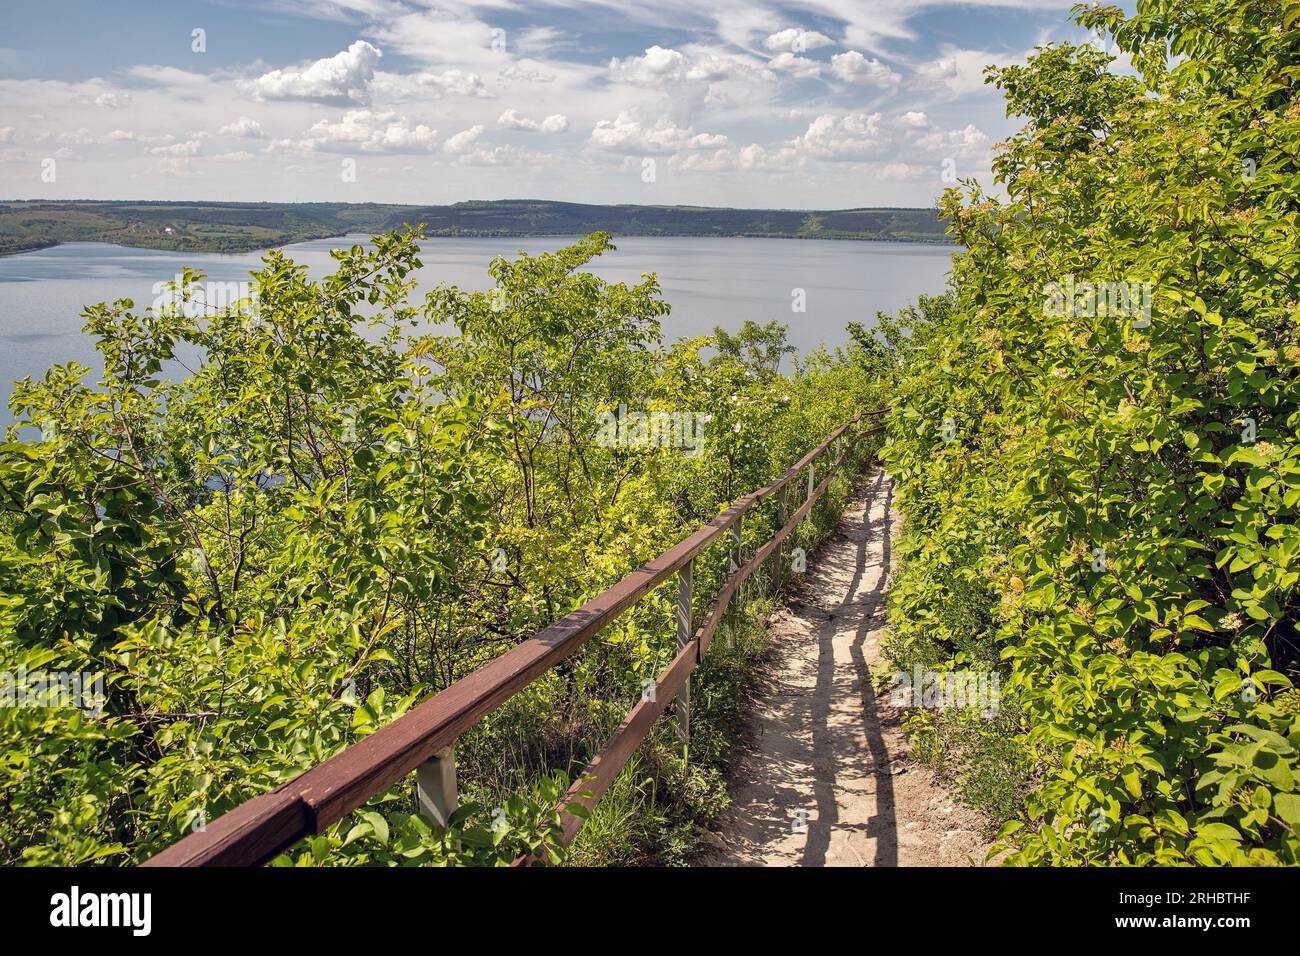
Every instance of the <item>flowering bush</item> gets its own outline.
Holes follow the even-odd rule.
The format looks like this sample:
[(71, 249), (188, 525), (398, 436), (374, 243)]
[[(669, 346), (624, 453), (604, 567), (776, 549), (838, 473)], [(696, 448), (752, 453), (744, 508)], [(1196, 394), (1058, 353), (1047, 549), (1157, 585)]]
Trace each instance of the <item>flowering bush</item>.
[[(1075, 8), (1080, 24), (1101, 30), (1136, 66), (1136, 76), (1110, 70), (1113, 57), (1090, 46), (1047, 46), (1023, 65), (990, 71), (1025, 128), (1004, 144), (995, 166), (1005, 199), (971, 187), (945, 196), (954, 234), (965, 246), (950, 295), (899, 316), (893, 340), (903, 364), (886, 457), (900, 480), (907, 524), (903, 571), (891, 597), (894, 657), (901, 662), (981, 662), (1005, 667), (1004, 716), (1012, 714), (1017, 753), (990, 755), (1022, 769), (1029, 794), (1001, 831), (1013, 862), (1095, 864), (1300, 863), (1300, 694), (1296, 692), (1300, 479), (1300, 244), (1296, 216), (1300, 164), (1299, 31), (1295, 3), (1139, 0), (1134, 17), (1112, 7)], [(1099, 292), (1150, 283), (1149, 320), (1118, 297)], [(1060, 308), (1067, 279), (1075, 298)]]

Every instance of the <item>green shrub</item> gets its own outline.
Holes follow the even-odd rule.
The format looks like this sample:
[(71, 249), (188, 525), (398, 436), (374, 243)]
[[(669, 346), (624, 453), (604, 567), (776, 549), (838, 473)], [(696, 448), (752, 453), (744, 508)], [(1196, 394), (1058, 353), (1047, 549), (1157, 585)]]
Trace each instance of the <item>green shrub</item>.
[[(1014, 756), (992, 735), (979, 735), (963, 758), (976, 802), (1012, 818), (1002, 830), (1016, 864), (1294, 864), (1300, 861), (1300, 733), (1295, 704), (1297, 585), (1300, 581), (1300, 335), (1296, 327), (1300, 261), (1296, 214), (1300, 110), (1292, 85), (1300, 69), (1295, 3), (1140, 0), (1131, 18), (1115, 7), (1075, 8), (1081, 25), (1104, 30), (1137, 66), (1137, 76), (1109, 71), (1111, 57), (1090, 46), (1045, 46), (1024, 65), (990, 71), (1025, 127), (1002, 146), (995, 168), (1006, 198), (984, 194), (973, 184), (947, 195), (943, 206), (962, 245), (950, 298), (925, 301), (886, 330), (902, 366), (886, 459), (899, 480), (907, 524), (902, 569), (890, 601), (895, 659), (970, 666), (1000, 659), (1015, 706)], [(981, 753), (999, 767), (1028, 766), (1031, 787), (1020, 811), (1004, 770), (977, 769)], [(1130, 306), (1117, 296), (1098, 305), (1082, 283), (1135, 283)], [(1150, 283), (1149, 323), (1141, 307), (1142, 283)]]
[[(200, 319), (186, 307), (204, 277), (186, 271), (174, 305), (140, 314), (129, 300), (87, 309), (87, 326), (105, 361), (101, 381), (73, 363), (17, 384), (11, 404), (16, 420), (0, 446), (0, 671), (103, 673), (107, 706), (101, 717), (71, 707), (0, 707), (0, 864), (137, 863), (242, 802), (321, 762), (591, 598), (778, 473), (861, 409), (881, 405), (883, 360), (860, 349), (814, 353), (782, 373), (783, 329), (748, 327), (711, 358), (707, 336), (663, 344), (658, 321), (669, 310), (652, 275), (634, 285), (606, 283), (583, 268), (613, 244), (599, 232), (557, 252), (492, 261), (490, 294), (444, 286), (412, 303), (419, 235), (406, 232), (335, 253), (337, 272), (316, 282), (279, 251), (267, 254), (254, 300)], [(291, 864), (500, 863), (523, 851), (554, 857), (554, 802), (633, 706), (642, 685), (675, 655), (674, 594), (665, 586), (462, 737), (456, 749), (466, 807), (449, 834), (432, 833), (417, 815), (407, 782), (280, 859)], [(674, 819), (716, 814), (732, 692), (744, 668), (709, 677), (712, 659), (700, 676), (706, 717), (697, 725), (703, 762), (653, 785), (681, 806)], [(707, 415), (703, 449), (602, 443), (602, 417), (622, 408)], [(720, 545), (696, 562), (698, 614), (723, 580), (728, 555)], [(203, 364), (175, 382), (160, 373), (180, 354), (202, 353)], [(746, 526), (750, 545), (770, 534), (774, 505), (766, 503)], [(800, 536), (805, 543), (834, 523), (834, 504), (822, 504)], [(635, 854), (587, 849), (587, 859), (622, 861), (657, 851), (634, 834)], [(613, 820), (606, 831), (652, 832), (655, 826)], [(623, 805), (641, 800), (630, 783)]]

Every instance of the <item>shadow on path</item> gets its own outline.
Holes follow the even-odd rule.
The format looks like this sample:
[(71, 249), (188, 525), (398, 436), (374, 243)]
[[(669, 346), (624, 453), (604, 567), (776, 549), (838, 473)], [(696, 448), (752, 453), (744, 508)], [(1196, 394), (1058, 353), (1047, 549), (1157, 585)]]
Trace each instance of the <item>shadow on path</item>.
[[(840, 601), (817, 630), (817, 682), (812, 701), (812, 746), (815, 775), (812, 787), (816, 813), (808, 822), (801, 866), (825, 866), (833, 831), (852, 827), (871, 837), (875, 847), (873, 866), (895, 866), (898, 862), (896, 826), (890, 755), (882, 734), (873, 684), (862, 646), (869, 633), (883, 625), (885, 587), (890, 565), (892, 485), (883, 472), (878, 472), (867, 496), (868, 507), (857, 522), (846, 521), (840, 531), (853, 557), (853, 573)], [(841, 820), (837, 793), (841, 761), (858, 758), (865, 743), (874, 785), (874, 812), (866, 822)], [(861, 739), (854, 739), (853, 728), (834, 725), (831, 718), (844, 661), (842, 652), (837, 656), (837, 640), (850, 628), (853, 632), (850, 654), (861, 707)], [(860, 594), (870, 559), (874, 573), (868, 590)], [(870, 506), (884, 494), (879, 516), (873, 521)], [(830, 551), (841, 542), (833, 539), (821, 551)]]
[(887, 473), (876, 471), (848, 507), (838, 530), (809, 560), (809, 574), (771, 621), (773, 644), (763, 685), (749, 713), (749, 740), (733, 770), (732, 805), (705, 838), (712, 848), (698, 860), (704, 866), (980, 866), (988, 855), (987, 821), (974, 811), (956, 804), (930, 769), (909, 760), (909, 744), (901, 726), (901, 712), (886, 695), (875, 695), (870, 668), (882, 663), (881, 641), (885, 633), (885, 601), (897, 515), (892, 509), (893, 487)]

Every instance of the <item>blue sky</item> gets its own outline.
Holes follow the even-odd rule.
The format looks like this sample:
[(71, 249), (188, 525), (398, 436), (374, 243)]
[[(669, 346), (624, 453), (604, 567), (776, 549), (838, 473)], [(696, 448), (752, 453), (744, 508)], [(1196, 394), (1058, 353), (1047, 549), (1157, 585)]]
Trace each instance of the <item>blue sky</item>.
[(584, 201), (832, 208), (868, 205), (928, 205), (945, 186), (944, 173), (987, 178), (989, 147), (1012, 129), (998, 94), (980, 81), (984, 64), (1018, 62), (1043, 41), (1086, 38), (1068, 19), (1069, 0), (799, 0), (657, 0), (643, 4), (609, 0), (159, 0), (47, 0), (0, 9), (0, 197), (428, 202), (524, 197)]

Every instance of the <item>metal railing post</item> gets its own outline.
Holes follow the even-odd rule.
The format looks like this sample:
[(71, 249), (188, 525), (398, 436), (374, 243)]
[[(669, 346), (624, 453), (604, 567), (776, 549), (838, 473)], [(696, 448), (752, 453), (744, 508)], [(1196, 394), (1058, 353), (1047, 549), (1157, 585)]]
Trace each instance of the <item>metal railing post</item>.
[[(773, 594), (778, 594), (781, 586), (781, 577), (783, 554), (783, 542), (778, 542), (773, 552), (771, 573)], [(786, 486), (782, 486), (778, 492), (776, 507), (776, 527), (777, 531), (784, 527), (786, 519), (786, 498), (787, 490)]]
[(451, 814), (458, 809), (457, 776), (453, 745), (439, 751), (434, 757), (417, 767), (416, 794), (418, 809), (423, 817), (438, 827), (447, 828)]
[[(744, 515), (742, 514), (732, 526), (732, 550), (729, 565), (729, 575), (735, 574), (741, 566), (741, 551), (743, 536), (743, 527)], [(729, 617), (728, 640), (728, 647), (735, 647), (735, 632), (739, 615), (739, 609), (738, 605), (743, 604), (743, 583), (732, 596), (728, 612)]]
[[(692, 611), (693, 571), (694, 557), (680, 569), (678, 576), (677, 631), (677, 646), (679, 653), (692, 640)], [(689, 742), (690, 704), (690, 680), (688, 676), (677, 696), (676, 704), (677, 734), (683, 742)]]

